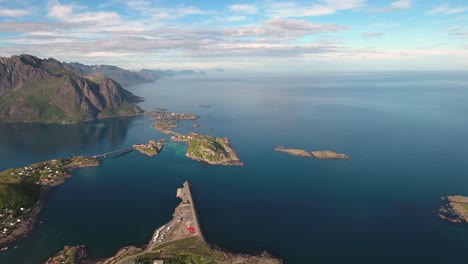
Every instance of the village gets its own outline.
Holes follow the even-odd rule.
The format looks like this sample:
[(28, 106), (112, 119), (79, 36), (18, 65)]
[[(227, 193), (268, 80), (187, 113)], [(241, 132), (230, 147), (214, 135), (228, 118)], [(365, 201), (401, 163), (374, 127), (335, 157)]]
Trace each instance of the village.
[(146, 113), (151, 115), (154, 120), (195, 120), (199, 118), (199, 116), (191, 113), (171, 113), (167, 112), (164, 110), (154, 110), (156, 111), (152, 111), (146, 112)]
[(31, 229), (36, 216), (39, 211), (34, 209), (35, 204), (39, 206), (35, 209), (40, 209), (38, 202), (40, 199), (42, 189), (52, 187), (63, 183), (71, 174), (72, 168), (83, 167), (98, 166), (100, 162), (96, 159), (91, 157), (75, 156), (74, 157), (62, 159), (56, 159), (37, 163), (21, 168), (15, 168), (0, 172), (0, 245), (12, 240)]

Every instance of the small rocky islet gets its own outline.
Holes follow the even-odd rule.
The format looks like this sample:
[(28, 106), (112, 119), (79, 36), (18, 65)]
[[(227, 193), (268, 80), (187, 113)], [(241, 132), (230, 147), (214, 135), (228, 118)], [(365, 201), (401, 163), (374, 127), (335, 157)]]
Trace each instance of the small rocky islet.
[(159, 141), (151, 140), (147, 143), (143, 144), (134, 144), (131, 149), (138, 151), (143, 154), (151, 157), (154, 156), (158, 155), (162, 150), (164, 146), (165, 139), (160, 139)]
[(444, 202), (439, 208), (437, 212), (438, 217), (444, 220), (448, 221), (452, 223), (468, 223), (468, 197), (459, 195), (450, 195), (446, 197), (441, 197)]
[(313, 151), (309, 152), (305, 150), (301, 149), (293, 148), (286, 148), (278, 146), (273, 149), (278, 152), (281, 152), (286, 153), (293, 156), (297, 156), (304, 157), (322, 159), (347, 159), (351, 158), (348, 155), (331, 151), (330, 150), (318, 151)]

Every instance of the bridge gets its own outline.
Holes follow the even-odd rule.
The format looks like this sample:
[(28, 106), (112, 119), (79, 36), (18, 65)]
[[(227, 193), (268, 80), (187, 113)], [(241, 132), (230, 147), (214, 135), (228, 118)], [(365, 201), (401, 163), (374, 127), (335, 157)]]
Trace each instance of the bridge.
[(132, 148), (128, 148), (124, 149), (116, 150), (104, 153), (97, 155), (95, 155), (92, 157), (100, 160), (108, 158), (112, 158), (119, 157), (123, 155), (133, 151), (134, 150), (133, 147)]

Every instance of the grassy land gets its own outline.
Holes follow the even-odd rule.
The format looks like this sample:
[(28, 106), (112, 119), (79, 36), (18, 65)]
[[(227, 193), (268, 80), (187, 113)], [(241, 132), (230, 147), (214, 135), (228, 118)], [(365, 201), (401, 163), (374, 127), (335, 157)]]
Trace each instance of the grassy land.
[(174, 129), (178, 127), (173, 121), (167, 120), (163, 120), (161, 121), (155, 122), (153, 125), (156, 129), (161, 131), (162, 130), (170, 130)]
[(466, 203), (457, 203), (465, 212), (466, 213), (468, 214), (468, 204)]
[[(125, 259), (125, 261), (132, 260), (136, 260), (137, 263), (153, 263), (152, 261), (156, 259), (162, 259), (164, 256), (171, 255), (173, 258), (166, 259), (164, 263), (188, 263), (186, 264), (192, 263), (196, 264), (200, 263), (218, 263), (223, 262), (226, 260), (222, 252), (209, 247), (197, 237), (191, 237), (185, 239), (169, 242), (151, 249), (142, 254), (141, 252), (133, 252), (129, 255), (125, 255), (119, 258), (119, 262)], [(138, 255), (132, 258), (131, 255)]]
[(60, 252), (46, 261), (46, 264), (53, 264), (57, 263), (70, 264), (79, 264), (86, 254), (86, 250), (85, 250), (84, 246), (78, 246), (76, 247), (66, 247)]
[(17, 210), (22, 207), (28, 208), (34, 204), (39, 196), (41, 185), (56, 185), (61, 183), (70, 173), (70, 169), (76, 167), (81, 167), (96, 166), (100, 163), (95, 159), (87, 157), (78, 156), (70, 158), (60, 159), (36, 163), (22, 168), (15, 168), (6, 170), (0, 173), (0, 209), (8, 208), (13, 210)]
[(225, 145), (215, 138), (211, 136), (200, 136), (189, 140), (189, 146), (187, 152), (191, 157), (198, 159), (214, 162), (219, 162), (225, 160), (229, 158), (225, 148)]
[(10, 169), (0, 172), (0, 231), (1, 229), (0, 239), (7, 237), (24, 221), (27, 221), (29, 217), (27, 215), (39, 199), (41, 194), (41, 190), (43, 186), (55, 186), (61, 184), (64, 180), (70, 176), (72, 168), (95, 166), (99, 165), (99, 160), (89, 157), (78, 156), (69, 158), (46, 161), (37, 163), (21, 168), (16, 168)]
[(164, 144), (164, 140), (163, 139), (158, 141), (150, 140), (148, 143), (144, 144), (136, 144), (132, 146), (133, 149), (138, 151), (148, 156), (155, 156), (159, 154), (163, 148)]
[(0, 209), (5, 209), (7, 208), (13, 210), (13, 215), (17, 215), (20, 211), (19, 208), (28, 208), (32, 206), (38, 199), (40, 194), (40, 186), (33, 184), (24, 183), (16, 184), (8, 184), (0, 183)]

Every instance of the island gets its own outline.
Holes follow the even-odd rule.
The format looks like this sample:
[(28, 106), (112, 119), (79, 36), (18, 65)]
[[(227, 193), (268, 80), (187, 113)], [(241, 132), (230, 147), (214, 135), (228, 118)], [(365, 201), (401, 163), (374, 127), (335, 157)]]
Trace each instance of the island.
[(144, 154), (151, 157), (151, 156), (155, 156), (159, 154), (162, 150), (164, 145), (165, 140), (163, 139), (158, 140), (160, 141), (150, 140), (148, 143), (144, 144), (134, 144), (132, 147), (133, 150), (136, 150), (143, 154)]
[(192, 133), (185, 135), (172, 132), (171, 140), (178, 142), (187, 142), (188, 146), (186, 154), (187, 157), (194, 160), (203, 162), (214, 165), (235, 166), (241, 166), (245, 165), (241, 161), (236, 152), (231, 146), (230, 139), (226, 137), (222, 138), (217, 138), (213, 136), (196, 133)]
[[(273, 264), (281, 264), (282, 260), (272, 257), (266, 252), (256, 255), (238, 254), (225, 251), (208, 244), (201, 231), (189, 183), (185, 181), (182, 188), (177, 189), (177, 197), (181, 199), (180, 204), (175, 208), (172, 220), (156, 229), (147, 245), (140, 247), (130, 246), (122, 248), (113, 257), (98, 261), (83, 260), (78, 257), (80, 250), (84, 246), (76, 247), (66, 247), (67, 251), (63, 251), (50, 260), (59, 257), (59, 260), (68, 259), (73, 259), (76, 261), (64, 263), (74, 264), (87, 263), (113, 264), (136, 263), (229, 263)], [(54, 262), (45, 262), (49, 264)]]
[(273, 149), (276, 151), (286, 153), (290, 155), (297, 156), (313, 158), (322, 159), (347, 159), (351, 158), (348, 155), (331, 151), (327, 150), (323, 151), (315, 151), (309, 152), (305, 150), (293, 148), (286, 148), (278, 146)]
[(150, 114), (154, 120), (194, 120), (199, 119), (199, 116), (191, 113), (171, 113), (164, 110), (155, 110), (153, 111), (148, 111), (147, 114)]
[(101, 163), (96, 157), (75, 156), (70, 158), (56, 159), (37, 163), (21, 168), (15, 168), (6, 170), (0, 173), (0, 246), (3, 246), (25, 236), (33, 228), (38, 214), (41, 210), (43, 206), (45, 196), (50, 188), (61, 184), (70, 176), (73, 169), (78, 168), (97, 166)]
[(313, 156), (314, 157), (318, 159), (349, 159), (349, 156), (345, 154), (335, 152), (327, 150), (323, 150), (325, 151), (313, 151), (311, 152)]
[(162, 120), (164, 121), (159, 121), (154, 123), (153, 126), (156, 129), (162, 132), (169, 131), (170, 131), (173, 129), (178, 128), (178, 127), (173, 121), (167, 120)]
[(437, 215), (442, 219), (454, 223), (468, 223), (468, 197), (464, 196), (456, 195), (451, 196), (443, 197), (441, 198), (447, 203), (442, 204), (438, 210)]

